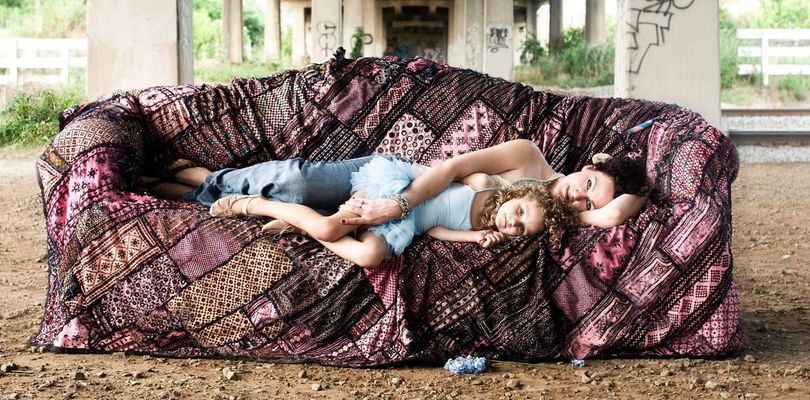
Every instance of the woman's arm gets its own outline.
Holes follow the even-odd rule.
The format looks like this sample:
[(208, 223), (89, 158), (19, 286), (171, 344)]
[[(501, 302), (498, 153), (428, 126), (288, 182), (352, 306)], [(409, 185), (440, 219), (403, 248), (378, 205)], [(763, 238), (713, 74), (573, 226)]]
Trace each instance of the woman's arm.
[(439, 240), (461, 242), (475, 242), (485, 248), (491, 247), (498, 243), (502, 242), (505, 238), (504, 234), (500, 232), (489, 230), (468, 231), (452, 230), (441, 226), (437, 226), (429, 230), (427, 234), (432, 237)]
[[(426, 200), (437, 195), (450, 184), (475, 173), (500, 174), (516, 170), (520, 176), (548, 177), (553, 171), (536, 145), (529, 140), (517, 139), (455, 157), (438, 164), (416, 178), (402, 194), (412, 209)], [(341, 210), (350, 211), (360, 215), (360, 217), (345, 219), (343, 223), (355, 225), (372, 225), (381, 224), (398, 218), (401, 214), (399, 206), (392, 200), (384, 199), (380, 200), (366, 200), (364, 205), (350, 201), (341, 206)]]
[(579, 222), (584, 225), (591, 225), (603, 228), (608, 228), (616, 226), (622, 223), (630, 217), (639, 212), (646, 203), (648, 197), (629, 194), (623, 194), (611, 200), (608, 204), (599, 209), (583, 211), (578, 214)]

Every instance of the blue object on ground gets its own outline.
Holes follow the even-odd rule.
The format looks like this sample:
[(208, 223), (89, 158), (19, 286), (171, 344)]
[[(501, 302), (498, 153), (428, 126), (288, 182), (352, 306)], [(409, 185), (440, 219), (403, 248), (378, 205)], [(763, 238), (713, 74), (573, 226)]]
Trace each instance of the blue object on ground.
[(581, 359), (575, 359), (571, 360), (571, 365), (575, 367), (584, 367), (585, 365), (585, 360)]
[(487, 367), (487, 363), (485, 357), (466, 356), (468, 357), (458, 357), (450, 359), (446, 362), (444, 368), (449, 371), (455, 374), (475, 374), (484, 372)]

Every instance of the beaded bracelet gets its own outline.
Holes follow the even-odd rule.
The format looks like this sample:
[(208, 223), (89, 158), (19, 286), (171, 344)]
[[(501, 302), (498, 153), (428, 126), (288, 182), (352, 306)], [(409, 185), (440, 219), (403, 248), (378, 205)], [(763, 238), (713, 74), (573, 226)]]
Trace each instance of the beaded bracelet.
[(410, 212), (409, 205), (407, 199), (403, 196), (399, 194), (392, 194), (389, 198), (397, 203), (401, 211), (400, 220), (405, 219)]

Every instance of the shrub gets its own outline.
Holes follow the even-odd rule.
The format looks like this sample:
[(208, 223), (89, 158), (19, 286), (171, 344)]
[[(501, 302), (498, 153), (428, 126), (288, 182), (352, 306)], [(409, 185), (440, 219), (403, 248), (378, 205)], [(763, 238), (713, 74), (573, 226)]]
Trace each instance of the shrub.
[(746, 26), (753, 28), (779, 28), (783, 29), (798, 28), (810, 28), (810, 5), (804, 0), (773, 0), (762, 2), (762, 10), (752, 21), (746, 21)]
[(808, 79), (802, 76), (793, 75), (789, 75), (784, 77), (779, 78), (777, 88), (784, 94), (796, 100), (801, 101), (805, 100), (807, 97)]
[(532, 35), (525, 40), (520, 49), (520, 59), (522, 64), (527, 65), (537, 65), (542, 57), (546, 55), (545, 49), (536, 37)]
[(86, 35), (86, 0), (40, 0), (39, 12), (35, 12), (35, 5), (34, 1), (9, 0), (0, 1), (0, 33), (10, 37), (47, 38), (58, 37), (62, 38), (73, 37), (82, 37)]
[(357, 58), (362, 57), (363, 53), (364, 39), (366, 33), (365, 32), (363, 27), (357, 26), (351, 38), (351, 46), (350, 58)]
[(28, 145), (38, 145), (46, 143), (58, 133), (58, 113), (71, 106), (86, 101), (84, 96), (79, 89), (68, 89), (57, 91), (46, 89), (34, 93), (18, 92), (12, 97), (7, 106), (0, 114), (0, 145), (4, 146), (9, 144)]
[(735, 81), (738, 80), (738, 66), (739, 62), (737, 52), (740, 42), (737, 38), (737, 26), (731, 15), (725, 10), (721, 8), (719, 16), (719, 36), (720, 58), (721, 87), (725, 89), (732, 87)]
[(575, 28), (564, 32), (559, 48), (546, 51), (535, 38), (528, 38), (521, 49), (521, 61), (528, 66), (516, 68), (515, 79), (528, 83), (543, 86), (578, 87), (609, 85), (613, 83), (613, 70), (615, 50), (612, 42), (599, 46), (589, 46), (585, 43), (583, 30)]
[(248, 7), (253, 3), (245, 3), (245, 8), (243, 12), (244, 27), (251, 45), (255, 48), (262, 48), (264, 41), (264, 23), (263, 16), (259, 10), (251, 7)]
[(195, 83), (222, 84), (226, 84), (236, 77), (242, 78), (263, 77), (271, 75), (277, 72), (283, 71), (291, 67), (285, 62), (274, 62), (266, 63), (258, 61), (247, 61), (240, 64), (232, 64), (228, 62), (214, 59), (196, 61), (194, 67)]

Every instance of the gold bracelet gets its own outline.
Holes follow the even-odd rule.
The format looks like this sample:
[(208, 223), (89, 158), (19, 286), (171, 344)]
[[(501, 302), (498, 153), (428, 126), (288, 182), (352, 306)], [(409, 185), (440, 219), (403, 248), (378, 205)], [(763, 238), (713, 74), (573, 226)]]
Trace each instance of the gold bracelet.
[(392, 194), (389, 198), (397, 203), (401, 211), (400, 220), (405, 219), (410, 212), (409, 205), (407, 199), (403, 196), (399, 194)]

